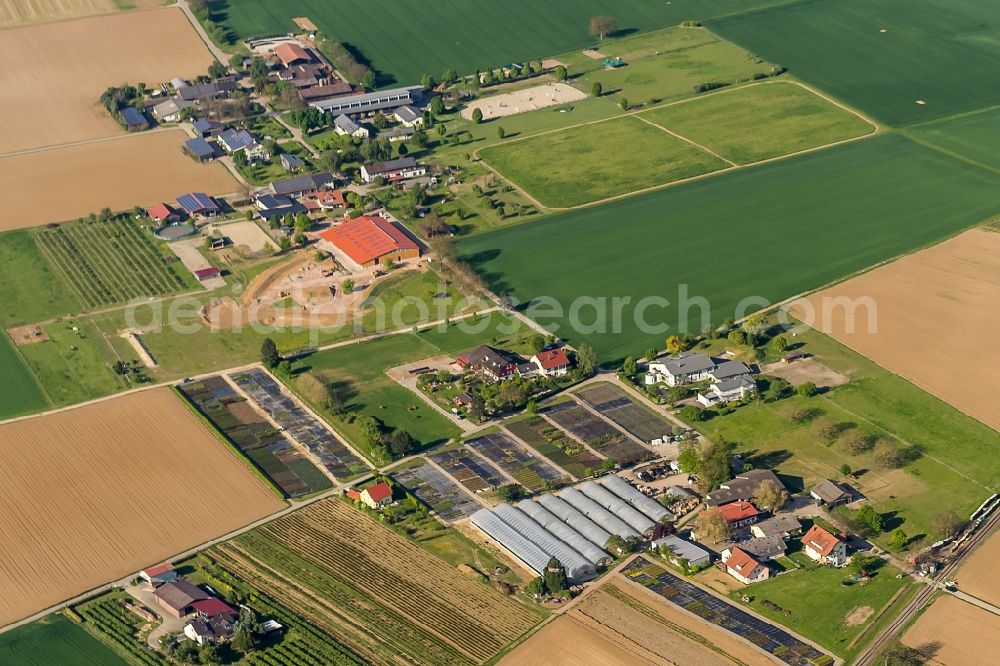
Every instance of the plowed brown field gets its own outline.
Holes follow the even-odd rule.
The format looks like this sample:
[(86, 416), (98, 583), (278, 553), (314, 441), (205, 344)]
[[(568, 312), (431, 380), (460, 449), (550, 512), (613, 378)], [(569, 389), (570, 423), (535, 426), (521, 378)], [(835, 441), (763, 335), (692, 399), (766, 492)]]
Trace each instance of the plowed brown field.
[(116, 3), (112, 0), (0, 0), (0, 27), (10, 27), (35, 23), (80, 17), (116, 11)]
[(926, 663), (947, 666), (986, 666), (996, 663), (996, 642), (1000, 632), (1000, 616), (951, 596), (944, 596), (935, 601), (906, 632), (901, 639), (904, 644), (916, 648), (932, 644), (930, 651), (933, 655)]
[[(71, 220), (108, 207), (117, 210), (175, 200), (176, 196), (193, 190), (216, 194), (236, 192), (240, 187), (222, 164), (198, 164), (180, 151), (187, 136), (182, 130), (176, 129), (94, 142), (0, 158), (0, 211), (0, 231)], [(53, 184), (57, 184), (58, 193), (53, 195)]]
[(118, 134), (123, 132), (97, 100), (108, 86), (142, 82), (151, 87), (176, 77), (189, 78), (206, 72), (213, 58), (182, 12), (175, 7), (155, 10), (116, 14), (6, 30), (0, 39), (0, 119), (0, 154)]
[(995, 605), (1000, 605), (1000, 581), (995, 574), (1000, 568), (1000, 532), (996, 532), (978, 548), (969, 559), (958, 571), (955, 578), (961, 590)]
[(285, 505), (167, 389), (154, 389), (54, 414), (0, 425), (0, 467), (4, 476), (0, 489), (0, 626), (198, 545), (280, 510)]
[[(993, 387), (1000, 362), (1000, 345), (996, 345), (996, 331), (1000, 323), (1000, 233), (976, 229), (906, 257), (806, 298), (818, 318), (812, 325), (837, 340), (992, 428), (1000, 430), (1000, 411)], [(849, 299), (870, 299), (877, 312), (875, 332), (869, 332), (867, 309), (858, 306), (852, 332), (845, 307), (827, 307), (829, 316), (823, 316), (823, 302), (845, 297)], [(801, 303), (790, 308), (800, 319), (807, 310)]]

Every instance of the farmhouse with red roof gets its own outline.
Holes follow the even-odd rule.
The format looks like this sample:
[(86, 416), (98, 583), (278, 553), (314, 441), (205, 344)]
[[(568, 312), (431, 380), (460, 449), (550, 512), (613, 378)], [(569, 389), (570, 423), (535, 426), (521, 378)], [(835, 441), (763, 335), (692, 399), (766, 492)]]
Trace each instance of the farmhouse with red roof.
[(745, 527), (754, 523), (759, 519), (759, 512), (751, 503), (744, 501), (736, 501), (717, 508), (733, 529)]
[(382, 481), (362, 490), (360, 494), (360, 500), (372, 509), (377, 509), (392, 503), (392, 489), (386, 482)]
[(568, 357), (562, 349), (555, 349), (540, 352), (532, 356), (530, 361), (538, 367), (538, 373), (547, 376), (562, 376), (567, 374), (572, 366)]
[(721, 555), (727, 571), (732, 576), (744, 584), (749, 584), (769, 579), (769, 568), (759, 562), (746, 552), (737, 547), (732, 547), (723, 551)]
[(803, 552), (812, 560), (825, 564), (829, 564), (837, 567), (844, 566), (847, 562), (847, 550), (846, 543), (830, 532), (819, 525), (815, 523), (802, 538)]
[(320, 234), (321, 238), (331, 243), (335, 249), (339, 260), (349, 267), (358, 270), (386, 263), (420, 257), (420, 249), (416, 242), (395, 223), (378, 216), (362, 216), (344, 222)]
[(158, 224), (164, 224), (181, 220), (181, 214), (165, 203), (159, 203), (146, 211), (149, 218), (154, 222)]
[(139, 572), (139, 577), (155, 586), (173, 582), (178, 579), (178, 573), (173, 565), (169, 563), (162, 563), (143, 570)]

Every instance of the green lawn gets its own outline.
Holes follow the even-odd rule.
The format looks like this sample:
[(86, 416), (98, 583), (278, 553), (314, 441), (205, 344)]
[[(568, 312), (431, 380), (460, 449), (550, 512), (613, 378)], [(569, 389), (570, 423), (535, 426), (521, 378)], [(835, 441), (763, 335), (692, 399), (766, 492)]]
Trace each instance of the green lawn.
[(797, 76), (889, 124), (902, 125), (995, 105), (1000, 101), (1000, 69), (996, 65), (996, 52), (1000, 37), (1000, 4), (989, 0), (913, 0), (904, 4), (894, 0), (844, 0), (836, 2), (798, 2), (758, 12), (748, 12), (708, 23), (710, 30), (785, 67)]
[[(279, 156), (275, 156), (269, 161), (258, 161), (239, 168), (240, 174), (254, 185), (267, 185), (273, 181), (291, 177), (295, 175), (286, 171), (281, 164)], [(305, 171), (310, 170), (309, 152), (299, 143), (295, 141), (279, 143), (283, 153), (298, 157), (306, 161)]]
[(0, 301), (0, 324), (7, 327), (38, 322), (54, 317), (79, 311), (81, 307), (69, 286), (63, 283), (38, 249), (33, 238), (33, 230), (19, 230), (0, 234), (0, 281), (3, 285), (3, 297)]
[[(380, 73), (380, 85), (416, 83), (425, 71), (438, 78), (450, 66), (462, 74), (515, 61), (539, 58), (584, 47), (599, 41), (587, 33), (590, 17), (611, 14), (620, 28), (629, 33), (674, 25), (688, 19), (705, 19), (754, 6), (774, 4), (779, 0), (691, 0), (671, 4), (650, 2), (618, 4), (612, 8), (600, 0), (553, 0), (543, 3), (517, 0), (494, 4), (483, 0), (445, 0), (420, 6), (401, 0), (388, 0), (375, 5), (365, 0), (288, 0), (279, 3), (268, 0), (229, 0), (223, 10), (217, 12), (217, 19), (239, 39), (297, 30), (290, 18), (308, 15), (328, 38), (352, 44)], [(600, 46), (612, 49), (616, 40), (608, 38)]]
[(62, 614), (53, 614), (43, 619), (15, 629), (0, 636), (0, 662), (12, 666), (124, 666), (128, 663), (78, 625), (73, 623)]
[(0, 384), (0, 420), (42, 410), (50, 405), (36, 380), (18, 352), (17, 348), (5, 331), (0, 331), (0, 376), (4, 379)]
[(674, 137), (661, 129), (633, 117), (625, 117), (594, 124), (565, 130), (503, 144), (482, 151), (481, 156), (515, 184), (535, 197), (548, 207), (571, 207), (677, 180), (710, 172), (726, 166), (724, 162), (704, 151)]
[[(750, 605), (756, 612), (785, 626), (843, 657), (853, 656), (862, 646), (848, 647), (852, 639), (873, 621), (874, 616), (893, 596), (902, 587), (912, 584), (909, 578), (895, 579), (898, 570), (886, 564), (865, 585), (855, 584), (845, 587), (840, 584), (849, 574), (845, 570), (825, 567), (790, 572), (751, 586), (745, 591), (754, 597)], [(851, 625), (845, 620), (857, 608), (870, 607), (874, 614), (866, 621)], [(765, 599), (790, 612), (786, 615), (763, 606)], [(737, 595), (733, 595), (735, 602), (740, 603)]]
[[(867, 140), (624, 199), (605, 205), (551, 216), (541, 222), (510, 227), (460, 240), (457, 249), (501, 293), (511, 294), (522, 306), (538, 296), (550, 296), (558, 306), (534, 310), (535, 318), (574, 343), (591, 342), (604, 362), (638, 354), (651, 345), (660, 345), (667, 332), (701, 332), (704, 308), (689, 299), (703, 296), (711, 307), (709, 320), (718, 324), (744, 306), (746, 312), (820, 286), (897, 255), (937, 242), (1000, 211), (995, 175), (891, 134)], [(679, 304), (685, 284), (689, 307)], [(632, 298), (631, 302), (614, 304), (613, 297)], [(652, 297), (667, 298), (669, 302), (643, 300)]]
[(875, 130), (871, 124), (821, 98), (808, 90), (790, 81), (776, 81), (724, 91), (695, 100), (648, 111), (639, 116), (690, 139), (739, 164), (746, 164), (868, 134)]
[(997, 138), (1000, 134), (1000, 107), (991, 110), (942, 121), (938, 121), (908, 128), (907, 134), (920, 141), (924, 141), (948, 151), (998, 170), (1000, 170), (1000, 153), (997, 149)]

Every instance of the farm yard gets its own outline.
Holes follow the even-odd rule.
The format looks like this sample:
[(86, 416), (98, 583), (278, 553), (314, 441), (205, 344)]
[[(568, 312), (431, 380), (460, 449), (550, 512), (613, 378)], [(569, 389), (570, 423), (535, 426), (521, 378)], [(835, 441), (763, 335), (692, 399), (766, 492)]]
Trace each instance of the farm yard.
[(202, 414), (286, 495), (293, 498), (331, 488), (332, 483), (285, 435), (274, 427), (261, 415), (220, 376), (214, 376), (180, 385), (179, 390)]
[(901, 642), (909, 647), (920, 648), (931, 645), (933, 655), (928, 663), (944, 666), (987, 663), (993, 658), (983, 658), (992, 653), (996, 637), (1000, 632), (1000, 617), (988, 611), (950, 596), (941, 596), (903, 633)]
[[(670, 333), (702, 331), (702, 307), (687, 308), (682, 318), (677, 307), (679, 285), (687, 284), (687, 295), (708, 298), (711, 323), (721, 324), (749, 294), (773, 304), (890, 258), (933, 243), (985, 219), (999, 210), (994, 174), (930, 150), (898, 136), (889, 134), (621, 200), (604, 206), (561, 213), (536, 224), (517, 225), (459, 240), (456, 251), (477, 269), (499, 294), (509, 294), (525, 305), (542, 294), (558, 300), (562, 310), (546, 307), (544, 316), (535, 318), (574, 344), (590, 342), (602, 362), (616, 361), (661, 341), (662, 335), (642, 334), (634, 305), (644, 298), (669, 296), (670, 306), (657, 302), (644, 316), (650, 326), (669, 325)], [(599, 324), (580, 334), (568, 325), (567, 308), (582, 293), (610, 307), (610, 297), (632, 297), (622, 310), (621, 333), (610, 334), (611, 313), (598, 305)], [(628, 224), (608, 224), (609, 219), (628, 220)]]
[[(9, 476), (0, 503), (0, 529), (7, 554), (0, 563), (0, 624), (11, 622), (56, 602), (117, 578), (277, 511), (284, 506), (168, 389), (154, 389), (67, 411), (0, 425), (0, 466), (20, 472)], [(148, 464), (152, 460), (169, 462), (171, 474), (164, 475), (160, 464)], [(200, 509), (205, 506), (213, 507), (207, 515)]]
[(167, 263), (168, 252), (164, 245), (130, 219), (119, 217), (106, 221), (77, 221), (35, 231), (35, 239), (44, 256), (88, 310), (144, 297), (165, 295), (198, 287), (193, 277), (180, 265)]
[(119, 657), (109, 648), (62, 614), (53, 614), (39, 621), (9, 631), (0, 636), (0, 662), (25, 666), (48, 666), (56, 664), (60, 666), (126, 666), (130, 663)]
[(465, 448), (461, 448), (428, 455), (428, 459), (437, 465), (472, 493), (480, 493), (494, 489), (509, 483), (496, 469)]
[(415, 663), (440, 664), (464, 664), (485, 662), (541, 619), (522, 605), (427, 553), (340, 500), (331, 497), (207, 551), (208, 557), (270, 596), (282, 598), (291, 609), (369, 661), (393, 660), (400, 657)]
[(608, 383), (599, 383), (576, 393), (577, 397), (641, 441), (648, 443), (671, 434), (675, 426), (664, 418), (641, 405), (620, 389)]
[[(0, 144), (3, 154), (123, 134), (121, 129), (97, 100), (106, 88), (127, 82), (134, 85), (142, 81), (151, 87), (176, 77), (192, 78), (205, 73), (213, 59), (180, 9), (170, 8), (118, 14), (5, 30), (0, 47), (0, 59), (6, 62), (2, 82), (5, 92), (0, 104), (0, 115), (6, 120), (0, 130)], [(72, 193), (85, 195), (89, 169), (78, 169), (73, 180), (60, 179), (57, 167), (64, 161), (82, 160), (89, 164), (96, 153), (54, 153), (41, 162), (17, 161), (15, 167), (0, 160), (0, 175), (5, 183), (17, 183), (11, 176), (23, 171), (51, 174), (51, 178), (73, 183)], [(134, 174), (136, 185), (156, 171), (153, 160), (140, 170), (135, 160), (127, 160), (120, 147), (118, 157), (131, 167), (112, 174), (119, 187), (126, 185), (119, 179), (127, 173)], [(139, 151), (161, 150), (167, 159), (163, 144), (143, 143)], [(33, 192), (19, 187), (15, 191), (24, 198)], [(177, 139), (172, 152), (179, 153), (181, 141)], [(48, 221), (66, 219), (80, 213), (72, 213)], [(136, 198), (126, 204), (130, 206), (142, 198)], [(129, 154), (138, 159), (141, 155), (137, 152)], [(56, 199), (42, 196), (39, 200)], [(15, 209), (18, 218), (22, 211)]]
[[(115, 210), (131, 209), (135, 205), (150, 206), (163, 201), (172, 201), (181, 194), (194, 190), (216, 195), (236, 192), (240, 187), (222, 164), (197, 164), (180, 151), (187, 134), (178, 128), (110, 139), (4, 157), (0, 156), (0, 179), (7, 185), (0, 194), (0, 205), (6, 211), (0, 223), (1, 231), (31, 227), (74, 219), (108, 208)], [(72, 187), (63, 189), (57, 197), (52, 195), (51, 182), (70, 183)], [(37, 178), (38, 173), (45, 173), (48, 178)]]
[(392, 471), (393, 477), (444, 522), (450, 523), (467, 518), (483, 506), (462, 489), (455, 481), (432, 465), (420, 460), (419, 464)]
[[(810, 296), (790, 307), (793, 315), (958, 409), (1000, 431), (1000, 414), (990, 388), (1000, 365), (1000, 350), (995, 346), (992, 332), (999, 322), (996, 304), (1000, 298), (1000, 232), (975, 229)], [(926, 353), (932, 348), (952, 363), (949, 372), (944, 372)], [(830, 308), (829, 304), (845, 298), (862, 305), (851, 315), (845, 307)], [(925, 287), (914, 291), (915, 282)]]
[(538, 492), (561, 482), (563, 474), (545, 462), (529, 453), (504, 434), (498, 433), (484, 435), (466, 441), (465, 445), (504, 471), (518, 483), (531, 492)]
[(707, 24), (712, 31), (768, 59), (790, 68), (796, 75), (881, 120), (897, 126), (995, 105), (1000, 87), (1000, 71), (990, 65), (1000, 18), (1000, 4), (978, 0), (956, 0), (945, 7), (932, 0), (920, 0), (908, 4), (906, 11), (900, 11), (894, 0), (876, 0), (858, 3), (828, 3), (794, 2), (779, 6), (738, 13)]
[(248, 371), (230, 374), (230, 379), (246, 394), (257, 407), (266, 413), (292, 438), (307, 448), (332, 476), (342, 481), (370, 471), (369, 467), (329, 430), (302, 407), (284, 390), (278, 382), (262, 369), (256, 368)]
[(600, 468), (603, 459), (579, 442), (574, 440), (562, 430), (543, 418), (538, 416), (520, 420), (512, 420), (505, 423), (503, 427), (516, 438), (533, 448), (540, 454), (570, 474), (576, 479), (585, 478)]

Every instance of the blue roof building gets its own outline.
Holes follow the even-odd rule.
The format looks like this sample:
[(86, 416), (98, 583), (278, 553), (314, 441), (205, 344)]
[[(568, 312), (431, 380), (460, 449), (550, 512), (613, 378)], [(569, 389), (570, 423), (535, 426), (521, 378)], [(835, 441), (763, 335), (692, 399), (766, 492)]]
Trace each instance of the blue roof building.
[(121, 110), (120, 114), (122, 121), (129, 131), (136, 131), (146, 129), (149, 124), (144, 115), (134, 107), (126, 107)]
[(206, 161), (212, 159), (216, 156), (216, 149), (203, 138), (198, 137), (189, 139), (185, 142), (185, 147), (187, 151), (199, 161)]
[(220, 206), (207, 194), (200, 192), (192, 192), (178, 197), (177, 202), (180, 207), (190, 216), (199, 215), (201, 216), (212, 217), (218, 214), (221, 210)]

